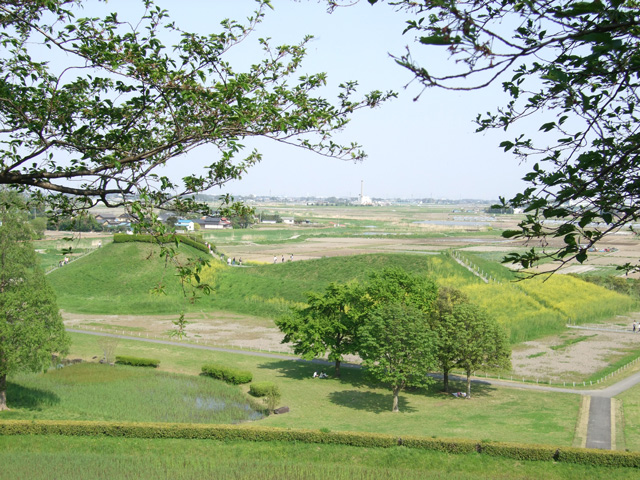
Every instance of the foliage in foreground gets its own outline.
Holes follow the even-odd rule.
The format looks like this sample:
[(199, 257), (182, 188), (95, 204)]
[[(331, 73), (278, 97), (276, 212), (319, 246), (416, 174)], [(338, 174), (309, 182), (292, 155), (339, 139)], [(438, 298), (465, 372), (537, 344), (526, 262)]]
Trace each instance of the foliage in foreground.
[(64, 353), (68, 351), (69, 339), (65, 331), (56, 301), (55, 295), (37, 261), (35, 252), (30, 242), (33, 232), (27, 221), (23, 203), (17, 194), (0, 187), (0, 411), (6, 410), (6, 385), (8, 375), (20, 371), (40, 371), (50, 363), (52, 354), (56, 352)]

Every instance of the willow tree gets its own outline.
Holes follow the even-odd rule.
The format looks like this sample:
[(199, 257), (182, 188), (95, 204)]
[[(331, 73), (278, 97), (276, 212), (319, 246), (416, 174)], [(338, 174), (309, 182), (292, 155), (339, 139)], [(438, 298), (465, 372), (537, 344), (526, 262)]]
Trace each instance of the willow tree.
[(39, 371), (51, 364), (51, 356), (54, 352), (65, 353), (69, 343), (58, 309), (54, 293), (38, 264), (35, 252), (31, 244), (32, 232), (25, 214), (21, 212), (18, 197), (4, 190), (0, 190), (0, 260), (0, 410), (6, 410), (6, 388), (8, 375), (20, 370)]

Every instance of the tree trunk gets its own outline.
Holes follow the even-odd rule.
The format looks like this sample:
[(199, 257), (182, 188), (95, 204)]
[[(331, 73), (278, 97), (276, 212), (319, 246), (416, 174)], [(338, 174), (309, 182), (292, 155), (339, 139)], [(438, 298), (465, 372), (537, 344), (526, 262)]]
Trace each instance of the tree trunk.
[(466, 394), (467, 394), (466, 398), (469, 399), (471, 398), (471, 392), (470, 387), (471, 383), (470, 380), (471, 370), (467, 370), (467, 389)]
[(445, 393), (449, 393), (449, 380), (448, 376), (449, 370), (448, 368), (443, 368), (443, 389)]
[(393, 387), (393, 405), (392, 412), (399, 412), (399, 397), (400, 387)]
[(340, 360), (336, 360), (335, 365), (335, 377), (340, 378), (340, 368), (341, 362)]
[(7, 375), (5, 374), (0, 374), (0, 411), (8, 410), (8, 408), (6, 404), (6, 381)]

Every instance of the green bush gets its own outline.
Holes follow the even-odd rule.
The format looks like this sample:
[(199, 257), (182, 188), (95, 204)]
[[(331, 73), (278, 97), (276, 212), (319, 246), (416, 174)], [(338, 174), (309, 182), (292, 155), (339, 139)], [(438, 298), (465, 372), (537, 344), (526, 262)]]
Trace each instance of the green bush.
[(479, 447), (481, 453), (491, 456), (502, 457), (520, 460), (537, 461), (551, 461), (556, 459), (558, 455), (558, 448), (544, 445), (533, 445), (509, 443), (497, 442), (482, 442)]
[(571, 463), (598, 466), (623, 467), (631, 467), (640, 468), (640, 454), (637, 452), (621, 452), (605, 450), (570, 448), (560, 448), (557, 460), (564, 463)]
[(263, 381), (261, 382), (256, 382), (251, 384), (249, 389), (249, 393), (253, 396), (257, 397), (274, 396), (280, 396), (280, 391), (278, 386), (272, 382), (268, 381)]
[(235, 369), (221, 365), (213, 364), (207, 364), (202, 367), (202, 374), (236, 385), (248, 383), (252, 381), (252, 372)]
[(134, 366), (151, 367), (157, 368), (160, 364), (160, 360), (154, 359), (144, 358), (125, 356), (116, 356), (116, 363), (118, 364)]
[(280, 390), (278, 386), (272, 382), (266, 381), (261, 382), (257, 382), (250, 385), (249, 393), (256, 397), (263, 397), (266, 405), (269, 410), (272, 411), (276, 408), (281, 396)]
[(416, 448), (454, 454), (463, 453), (463, 454), (474, 453), (478, 451), (478, 444), (476, 441), (467, 439), (443, 439), (409, 436), (398, 438), (398, 444), (411, 448)]

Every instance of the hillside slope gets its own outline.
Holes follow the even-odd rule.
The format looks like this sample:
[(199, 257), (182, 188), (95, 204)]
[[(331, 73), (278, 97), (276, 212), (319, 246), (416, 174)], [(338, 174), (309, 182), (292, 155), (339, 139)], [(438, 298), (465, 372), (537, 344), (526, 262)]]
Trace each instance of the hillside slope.
[[(634, 299), (571, 277), (557, 275), (545, 281), (536, 279), (517, 283), (485, 284), (447, 255), (386, 254), (347, 256), (252, 267), (229, 267), (212, 258), (211, 267), (202, 272), (202, 280), (214, 286), (214, 293), (200, 298), (193, 304), (183, 294), (174, 269), (159, 256), (157, 247), (143, 243), (109, 244), (96, 252), (52, 273), (49, 277), (57, 293), (60, 307), (73, 313), (153, 315), (187, 312), (224, 310), (242, 314), (272, 318), (305, 301), (305, 291), (321, 291), (331, 282), (363, 281), (373, 271), (395, 266), (411, 272), (431, 275), (439, 284), (458, 287), (498, 319), (508, 330), (512, 342), (518, 342), (561, 331), (567, 322), (578, 323), (596, 321), (627, 312), (636, 306)], [(182, 244), (180, 249), (182, 261), (202, 253)], [(166, 283), (166, 295), (153, 294), (150, 290), (160, 282)]]

